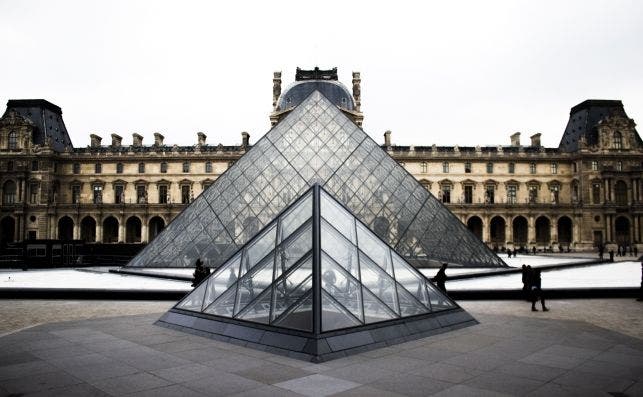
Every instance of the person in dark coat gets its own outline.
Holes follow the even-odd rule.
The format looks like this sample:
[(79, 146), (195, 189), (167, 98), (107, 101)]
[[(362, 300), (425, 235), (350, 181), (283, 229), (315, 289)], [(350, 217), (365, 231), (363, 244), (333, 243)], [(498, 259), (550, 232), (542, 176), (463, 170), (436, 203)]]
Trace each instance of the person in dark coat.
[(609, 251), (610, 262), (614, 262), (614, 251), (613, 249)]
[(639, 297), (638, 297), (637, 301), (643, 301), (643, 257), (641, 260), (641, 283), (639, 291)]
[(523, 264), (522, 267), (521, 271), (523, 287), (522, 289), (524, 298), (526, 301), (530, 301), (530, 294), (529, 296), (531, 286), (530, 285), (529, 276), (527, 266)]
[(446, 294), (447, 292), (445, 285), (446, 279), (447, 281), (447, 276), (445, 272), (448, 266), (448, 263), (443, 263), (442, 266), (434, 278), (434, 282), (435, 281), (437, 286), (440, 290)]
[(196, 260), (195, 266), (195, 270), (193, 274), (193, 278), (192, 287), (196, 287), (203, 280), (208, 276), (210, 272), (209, 269), (204, 266), (200, 258)]
[(604, 247), (601, 243), (598, 248), (599, 252), (599, 259), (602, 260), (604, 259)]
[(531, 311), (537, 311), (535, 306), (536, 302), (540, 299), (541, 304), (542, 308), (542, 311), (549, 311), (549, 309), (545, 306), (545, 302), (544, 295), (541, 288), (541, 272), (538, 268), (532, 271), (531, 282), (532, 302), (532, 306)]

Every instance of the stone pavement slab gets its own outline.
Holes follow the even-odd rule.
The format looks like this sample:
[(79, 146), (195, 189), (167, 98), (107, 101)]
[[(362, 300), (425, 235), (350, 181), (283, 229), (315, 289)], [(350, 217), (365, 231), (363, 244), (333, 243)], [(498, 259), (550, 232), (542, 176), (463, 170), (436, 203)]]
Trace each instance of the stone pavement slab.
[(353, 396), (369, 395), (394, 396), (495, 396), (518, 395), (543, 396), (573, 395), (586, 396), (619, 393), (640, 396), (643, 389), (643, 343), (641, 339), (603, 328), (584, 321), (550, 318), (539, 315), (508, 315), (478, 308), (471, 313), (480, 321), (479, 325), (319, 364), (315, 364), (248, 348), (216, 341), (153, 325), (159, 313), (105, 318), (83, 319), (39, 325), (0, 337), (0, 395), (17, 394), (27, 395), (166, 396), (305, 396), (330, 395)]

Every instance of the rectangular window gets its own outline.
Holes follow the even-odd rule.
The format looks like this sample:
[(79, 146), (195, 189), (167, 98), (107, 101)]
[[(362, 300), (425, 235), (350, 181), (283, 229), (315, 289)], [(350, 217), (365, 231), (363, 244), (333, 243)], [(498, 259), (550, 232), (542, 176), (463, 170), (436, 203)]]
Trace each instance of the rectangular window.
[(102, 191), (103, 189), (101, 185), (94, 185), (93, 188), (93, 202), (94, 204), (98, 204), (102, 203)]
[(145, 163), (139, 163), (138, 166), (138, 173), (141, 174), (145, 173)]
[(115, 198), (114, 196), (114, 201), (117, 205), (118, 204), (124, 203), (124, 186), (122, 185), (115, 185), (114, 190)]
[(451, 186), (449, 185), (443, 185), (442, 188), (442, 202), (445, 203), (450, 203), (451, 201)]
[(485, 203), (490, 204), (494, 204), (495, 200), (495, 187), (492, 185), (487, 185), (485, 189)]
[(81, 187), (80, 185), (72, 185), (72, 203), (74, 204), (78, 204), (80, 203)]
[(138, 185), (137, 187), (136, 185), (137, 199), (137, 203), (141, 204), (145, 204), (147, 201), (147, 197), (146, 186), (144, 185)]
[(80, 168), (81, 168), (79, 163), (73, 163), (73, 173), (75, 174), (79, 174), (80, 172)]
[(37, 183), (33, 183), (31, 184), (30, 185), (30, 203), (33, 204), (37, 204), (38, 202), (38, 192), (39, 186)]
[(8, 148), (11, 149), (17, 149), (17, 133), (13, 131), (12, 130), (9, 134), (8, 139)]
[(213, 169), (212, 168), (212, 162), (209, 161), (205, 163), (205, 172), (208, 173), (212, 173)]
[(557, 174), (558, 170), (558, 164), (556, 162), (552, 162), (551, 165), (551, 173), (553, 174)]
[(160, 165), (160, 172), (163, 173), (167, 173), (168, 169), (168, 164), (166, 162), (162, 162)]
[(592, 160), (591, 163), (591, 170), (594, 171), (598, 171), (598, 161), (594, 160)]
[(166, 185), (160, 185), (158, 188), (159, 194), (159, 198), (158, 202), (163, 204), (168, 203), (168, 186)]
[(623, 169), (623, 165), (622, 161), (618, 161), (616, 164), (616, 170), (618, 171), (622, 171)]
[(515, 163), (509, 163), (508, 166), (508, 172), (512, 174), (515, 173)]
[(184, 173), (188, 173), (190, 170), (190, 163), (186, 161), (186, 162), (183, 163), (182, 170)]
[(37, 160), (33, 160), (31, 164), (31, 171), (38, 171), (39, 169), (39, 162)]
[(96, 163), (95, 166), (95, 173), (98, 174), (102, 173), (102, 164), (100, 163)]
[(188, 204), (190, 201), (190, 186), (188, 185), (182, 185), (181, 188), (181, 200), (182, 204)]
[(449, 163), (447, 162), (443, 162), (442, 166), (443, 170), (443, 173), (449, 173)]
[(421, 172), (423, 173), (427, 173), (427, 163), (425, 162), (421, 162)]
[(530, 185), (528, 188), (528, 193), (529, 195), (528, 200), (529, 198), (529, 203), (537, 203), (538, 193), (538, 186), (534, 185)]
[(486, 172), (490, 174), (493, 173), (493, 169), (494, 167), (493, 163), (489, 162), (488, 164), (487, 162), (486, 168)]
[(116, 167), (116, 171), (118, 174), (122, 174), (123, 172), (124, 167), (123, 163), (117, 163)]
[(465, 162), (464, 167), (465, 174), (466, 173), (471, 173), (472, 171), (472, 166), (471, 162)]
[(552, 204), (558, 204), (559, 202), (559, 187), (558, 185), (554, 185), (550, 187), (551, 199)]
[(472, 204), (473, 202), (473, 186), (469, 185), (465, 185), (464, 188), (464, 202), (467, 204)]
[(530, 173), (532, 174), (536, 174), (536, 163), (530, 163)]
[(507, 188), (507, 203), (511, 204), (515, 204), (517, 200), (517, 186), (515, 185), (508, 185)]

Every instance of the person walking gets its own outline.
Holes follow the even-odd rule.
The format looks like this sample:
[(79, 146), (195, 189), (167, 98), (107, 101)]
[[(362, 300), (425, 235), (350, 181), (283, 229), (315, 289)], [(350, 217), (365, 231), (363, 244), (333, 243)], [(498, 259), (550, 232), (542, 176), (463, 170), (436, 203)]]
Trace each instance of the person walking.
[(521, 270), (523, 289), (522, 287), (523, 296), (526, 301), (530, 301), (530, 287), (531, 289), (529, 278), (528, 270), (527, 266), (523, 263)]
[(446, 291), (445, 283), (447, 279), (447, 276), (445, 272), (448, 266), (448, 263), (443, 263), (442, 266), (434, 278), (434, 282), (435, 281), (438, 288), (439, 289), (446, 294), (447, 294), (447, 289)]
[(205, 267), (199, 257), (196, 261), (195, 266), (195, 270), (193, 274), (193, 278), (192, 287), (195, 287), (210, 274), (209, 269)]
[(599, 254), (599, 258), (601, 261), (604, 260), (604, 247), (601, 243), (598, 247)]
[(610, 262), (614, 262), (614, 251), (613, 249), (609, 251)]
[(537, 301), (540, 299), (541, 304), (542, 308), (542, 311), (550, 311), (545, 305), (545, 301), (543, 292), (541, 286), (541, 272), (538, 268), (532, 271), (531, 284), (531, 290), (532, 294), (531, 298), (532, 306), (531, 311), (538, 311), (535, 306)]
[(641, 259), (641, 283), (639, 291), (639, 297), (638, 297), (637, 301), (643, 301), (643, 256)]

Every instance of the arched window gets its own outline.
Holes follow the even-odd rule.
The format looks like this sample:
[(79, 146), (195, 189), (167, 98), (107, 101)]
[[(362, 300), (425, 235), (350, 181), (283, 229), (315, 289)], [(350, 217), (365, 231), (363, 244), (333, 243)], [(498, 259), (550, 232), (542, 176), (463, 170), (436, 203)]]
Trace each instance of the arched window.
[(11, 131), (9, 134), (8, 139), (8, 148), (11, 149), (18, 149), (17, 134), (15, 131)]
[(623, 142), (622, 141), (622, 135), (619, 131), (615, 131), (613, 135), (613, 145), (615, 149), (622, 149)]

